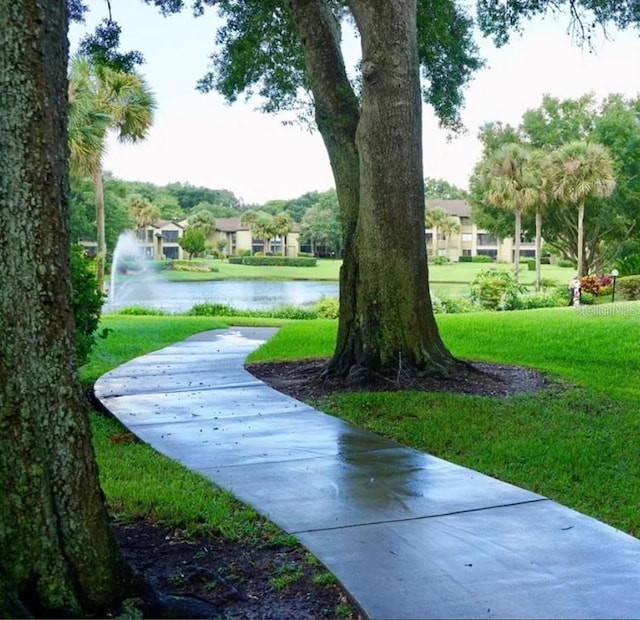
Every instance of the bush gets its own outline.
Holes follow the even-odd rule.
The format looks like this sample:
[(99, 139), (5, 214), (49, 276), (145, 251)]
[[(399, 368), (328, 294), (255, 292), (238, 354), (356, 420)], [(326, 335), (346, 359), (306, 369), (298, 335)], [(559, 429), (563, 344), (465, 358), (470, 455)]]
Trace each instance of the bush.
[(121, 315), (144, 316), (163, 316), (169, 314), (165, 311), (160, 309), (136, 305), (132, 305), (118, 310), (115, 314)]
[(316, 302), (314, 308), (319, 318), (332, 319), (337, 319), (339, 316), (339, 302), (338, 298), (323, 298)]
[(525, 310), (543, 308), (559, 307), (568, 305), (570, 296), (568, 290), (558, 288), (540, 293), (535, 293), (521, 296), (518, 300), (518, 309)]
[(487, 271), (481, 271), (471, 283), (471, 297), (472, 301), (480, 305), (483, 309), (492, 310), (509, 310), (518, 307), (518, 295), (526, 290), (523, 286), (516, 284), (512, 276), (509, 272), (495, 269), (491, 269)]
[(627, 276), (616, 279), (616, 290), (627, 300), (640, 300), (640, 275), (634, 275), (632, 276)]
[(633, 254), (629, 254), (621, 258), (616, 261), (616, 268), (618, 269), (620, 276), (628, 276), (640, 274), (640, 253)]
[(536, 260), (534, 259), (527, 259), (528, 272), (529, 271), (535, 271), (536, 269)]
[(577, 264), (570, 260), (566, 259), (561, 259), (557, 261), (557, 266), (563, 268), (570, 268), (575, 269)]
[(471, 262), (476, 263), (490, 263), (494, 260), (490, 257), (492, 256), (483, 255), (476, 255), (471, 257)]
[(171, 263), (168, 268), (170, 270), (182, 272), (216, 272), (219, 270), (215, 267), (210, 267), (207, 263), (200, 261), (188, 261), (176, 260)]
[(478, 306), (474, 304), (471, 300), (465, 297), (453, 297), (449, 298), (445, 297), (433, 297), (432, 302), (434, 313), (451, 314), (456, 314), (472, 312), (479, 310)]
[(593, 296), (597, 296), (601, 285), (600, 280), (597, 276), (593, 275), (588, 275), (580, 278), (581, 294), (587, 293)]
[(243, 257), (239, 256), (229, 256), (227, 260), (229, 264), (237, 264), (239, 265), (243, 263)]
[(451, 262), (449, 258), (446, 256), (434, 256), (431, 261), (433, 265), (442, 265), (447, 264)]
[(302, 267), (315, 267), (318, 261), (314, 258), (299, 257), (265, 256), (254, 255), (249, 257), (243, 257), (240, 264), (256, 266), (279, 266)]
[(460, 263), (471, 263), (472, 261), (472, 256), (468, 256), (464, 255), (462, 256), (460, 256), (458, 260), (459, 260)]
[[(87, 256), (82, 246), (73, 244), (70, 250), (70, 273), (72, 293), (72, 303), (75, 325), (75, 344), (78, 366), (82, 366), (87, 360), (95, 341), (95, 335), (100, 319), (102, 309), (106, 296), (99, 288), (92, 262)], [(108, 332), (103, 332), (104, 336)]]
[(205, 302), (203, 303), (195, 304), (188, 312), (187, 314), (193, 316), (235, 316), (239, 313), (237, 310), (227, 305), (218, 303)]

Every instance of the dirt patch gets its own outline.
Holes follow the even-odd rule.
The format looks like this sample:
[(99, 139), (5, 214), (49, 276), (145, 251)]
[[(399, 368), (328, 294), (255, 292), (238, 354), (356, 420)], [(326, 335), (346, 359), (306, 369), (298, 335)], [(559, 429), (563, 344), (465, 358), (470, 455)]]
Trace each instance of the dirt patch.
[(196, 617), (213, 617), (225, 619), (337, 619), (360, 618), (359, 614), (340, 587), (334, 583), (326, 583), (332, 579), (323, 566), (314, 564), (312, 559), (301, 547), (274, 546), (264, 543), (252, 546), (219, 538), (199, 537), (184, 538), (180, 533), (142, 520), (114, 525), (121, 551), (132, 567), (137, 570), (156, 591), (210, 604), (214, 614)]
[(480, 362), (474, 362), (463, 365), (450, 376), (445, 378), (429, 376), (379, 376), (369, 377), (366, 383), (351, 382), (336, 378), (329, 378), (321, 376), (328, 360), (322, 359), (300, 361), (271, 363), (258, 363), (247, 366), (247, 370), (262, 381), (279, 391), (305, 402), (316, 402), (329, 395), (350, 391), (394, 391), (409, 390), (439, 392), (450, 392), (471, 395), (505, 397), (542, 390), (549, 386), (549, 382), (541, 373), (527, 368)]

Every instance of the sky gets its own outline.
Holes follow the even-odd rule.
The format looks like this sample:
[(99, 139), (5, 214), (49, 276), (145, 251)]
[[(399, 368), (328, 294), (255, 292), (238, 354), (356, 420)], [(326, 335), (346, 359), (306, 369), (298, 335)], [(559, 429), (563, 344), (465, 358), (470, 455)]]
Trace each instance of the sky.
[[(121, 48), (140, 50), (147, 61), (139, 69), (155, 93), (158, 105), (153, 125), (144, 143), (122, 145), (110, 138), (103, 168), (124, 180), (151, 182), (158, 185), (179, 182), (231, 191), (244, 202), (261, 204), (269, 200), (295, 198), (307, 192), (328, 190), (334, 186), (329, 163), (320, 135), (299, 125), (283, 123), (292, 117), (267, 115), (256, 110), (260, 102), (240, 100), (230, 106), (216, 93), (202, 94), (196, 91), (196, 81), (207, 72), (219, 20), (213, 10), (195, 20), (190, 13), (163, 18), (154, 7), (130, 0), (111, 0), (112, 16), (122, 26)], [(594, 52), (579, 47), (567, 33), (568, 17), (537, 19), (526, 24), (523, 35), (513, 35), (511, 43), (497, 50), (491, 41), (477, 37), (486, 65), (466, 89), (462, 120), (468, 132), (450, 141), (427, 104), (423, 108), (424, 177), (441, 178), (466, 189), (472, 169), (481, 156), (481, 146), (477, 138), (479, 128), (489, 120), (518, 125), (525, 110), (540, 107), (544, 93), (560, 98), (575, 98), (592, 91), (599, 100), (612, 92), (634, 97), (640, 94), (640, 74), (636, 67), (640, 52), (640, 37), (637, 31), (610, 31), (608, 40), (600, 34), (594, 41)], [(94, 2), (85, 25), (72, 25), (70, 36), (72, 51), (83, 34), (106, 15), (106, 2)]]

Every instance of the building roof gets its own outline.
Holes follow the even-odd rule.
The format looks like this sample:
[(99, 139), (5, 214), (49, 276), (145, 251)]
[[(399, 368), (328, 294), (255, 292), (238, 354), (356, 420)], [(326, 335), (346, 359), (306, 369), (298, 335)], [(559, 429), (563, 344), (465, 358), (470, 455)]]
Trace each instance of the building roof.
[(225, 218), (215, 217), (215, 228), (222, 232), (235, 232), (241, 230), (249, 230), (251, 227), (241, 225), (240, 218), (236, 217)]
[(471, 208), (469, 204), (466, 200), (456, 199), (430, 199), (426, 201), (426, 206), (427, 210), (431, 210), (439, 208), (449, 215), (460, 217), (471, 217)]

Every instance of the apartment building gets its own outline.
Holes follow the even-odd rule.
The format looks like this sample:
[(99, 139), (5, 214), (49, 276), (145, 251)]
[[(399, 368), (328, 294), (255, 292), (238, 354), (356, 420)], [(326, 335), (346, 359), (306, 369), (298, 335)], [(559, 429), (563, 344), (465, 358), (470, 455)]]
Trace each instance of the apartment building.
[[(283, 236), (276, 236), (266, 241), (253, 237), (251, 229), (247, 226), (241, 225), (239, 216), (230, 218), (215, 218), (215, 226), (207, 238), (206, 243), (215, 249), (219, 248), (227, 255), (240, 253), (244, 251), (259, 252), (268, 252), (273, 254), (282, 255), (284, 246), (284, 255), (292, 257), (298, 256), (299, 250), (299, 228), (296, 223), (293, 231)], [(186, 218), (179, 220), (158, 220), (146, 227), (144, 233), (139, 232), (146, 256), (155, 260), (166, 259), (182, 260), (187, 258), (187, 254), (183, 251), (179, 244), (179, 240), (188, 227), (188, 220)]]
[[(433, 239), (433, 229), (425, 228), (425, 237), (429, 256), (445, 256), (455, 263), (463, 256), (469, 256), (486, 255), (497, 261), (512, 262), (514, 251), (514, 238), (497, 239), (485, 230), (478, 227), (472, 220), (471, 208), (467, 201), (460, 200), (434, 199), (426, 201), (426, 210), (440, 209), (452, 218), (459, 225), (459, 232), (447, 234), (439, 230), (437, 241)], [(522, 241), (520, 248), (520, 257), (535, 257), (535, 243)]]

